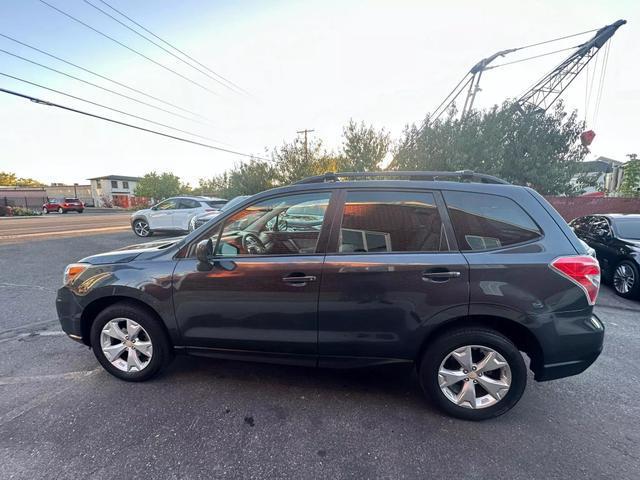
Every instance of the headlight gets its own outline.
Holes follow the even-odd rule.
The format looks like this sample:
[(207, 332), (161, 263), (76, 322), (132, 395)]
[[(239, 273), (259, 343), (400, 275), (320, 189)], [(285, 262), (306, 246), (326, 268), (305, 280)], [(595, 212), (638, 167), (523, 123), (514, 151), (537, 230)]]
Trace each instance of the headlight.
[(75, 278), (86, 270), (90, 266), (87, 264), (78, 263), (69, 264), (65, 269), (63, 276), (63, 285), (67, 285), (71, 283)]

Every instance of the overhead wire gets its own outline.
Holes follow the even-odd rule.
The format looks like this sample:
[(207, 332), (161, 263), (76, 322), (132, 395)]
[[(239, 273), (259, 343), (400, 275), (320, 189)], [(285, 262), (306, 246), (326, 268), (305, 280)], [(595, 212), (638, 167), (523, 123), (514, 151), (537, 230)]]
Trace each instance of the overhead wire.
[(230, 80), (219, 74), (207, 66), (166, 40), (159, 36), (124, 13), (120, 10), (117, 9), (104, 0), (98, 0), (102, 3), (143, 30), (151, 35), (155, 38), (171, 48), (208, 71), (215, 76), (246, 94), (251, 95), (250, 93)]
[[(190, 110), (152, 95), (106, 76), (84, 67), (65, 59), (19, 40), (6, 34), (0, 33), (0, 36), (6, 39), (23, 46), (61, 62), (74, 67), (129, 90), (184, 112), (203, 119), (208, 119), (202, 115)], [(188, 120), (192, 120), (191, 118), (179, 115)], [(168, 111), (166, 112), (174, 114)]]
[(44, 0), (38, 0), (43, 4), (76, 22), (106, 38), (128, 50), (134, 53), (160, 67), (199, 87), (215, 96), (219, 96), (219, 94), (198, 82), (155, 60), (141, 52), (131, 47), (109, 35), (97, 29), (68, 13), (60, 9)]
[(183, 142), (207, 148), (232, 154), (249, 158), (269, 161), (268, 159), (254, 155), (220, 147), (173, 135), (155, 130), (121, 121), (95, 114), (82, 110), (70, 107), (45, 100), (22, 93), (0, 87), (0, 92), (32, 101), (32, 102), (47, 106), (50, 106), (82, 115), (98, 119), (161, 136)]
[(189, 118), (182, 115), (133, 97), (86, 80), (68, 73), (46, 65), (27, 58), (15, 53), (0, 48), (0, 52), (4, 53), (11, 56), (40, 67), (67, 77), (113, 94), (141, 104), (176, 116), (190, 120)]
[(149, 42), (175, 58), (202, 74), (226, 88), (238, 93), (237, 91), (213, 76), (206, 71), (198, 67), (193, 65), (155, 41), (144, 35), (96, 5), (87, 0), (82, 0), (88, 5), (100, 12), (104, 15), (126, 28), (138, 36)]
[(148, 122), (175, 131), (218, 143), (223, 143), (214, 139), (185, 130), (141, 116), (134, 114), (112, 107), (81, 97), (59, 90), (28, 80), (2, 72), (0, 72), (0, 75), (27, 84), (59, 94), (70, 98), (96, 106), (127, 116)]

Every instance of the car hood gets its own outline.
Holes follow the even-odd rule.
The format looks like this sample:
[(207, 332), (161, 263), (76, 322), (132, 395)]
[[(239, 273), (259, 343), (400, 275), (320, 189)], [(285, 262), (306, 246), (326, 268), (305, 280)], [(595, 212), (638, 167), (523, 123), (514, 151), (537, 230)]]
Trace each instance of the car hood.
[(129, 246), (103, 253), (87, 257), (79, 261), (82, 263), (87, 263), (95, 265), (99, 265), (115, 263), (124, 263), (129, 262), (139, 257), (148, 255), (152, 257), (157, 253), (161, 252), (184, 239), (184, 237), (173, 237)]

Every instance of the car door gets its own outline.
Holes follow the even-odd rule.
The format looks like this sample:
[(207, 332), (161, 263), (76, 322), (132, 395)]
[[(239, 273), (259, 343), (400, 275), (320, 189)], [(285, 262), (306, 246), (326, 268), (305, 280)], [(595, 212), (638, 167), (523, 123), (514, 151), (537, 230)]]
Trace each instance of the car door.
[(202, 208), (199, 202), (193, 199), (183, 198), (179, 198), (177, 208), (173, 213), (172, 218), (172, 225), (174, 229), (187, 231), (189, 228), (189, 222), (193, 216), (200, 212)]
[[(327, 213), (332, 193), (328, 190), (311, 193), (292, 194), (260, 200), (234, 213), (227, 214), (194, 241), (187, 256), (178, 261), (173, 280), (175, 313), (184, 343), (188, 346), (238, 352), (251, 352), (282, 362), (292, 361), (315, 365), (317, 353), (317, 312), (319, 288), (330, 217)], [(302, 204), (313, 204), (323, 217), (323, 224), (289, 226), (279, 219), (290, 209)], [(193, 255), (194, 245), (208, 237), (216, 246), (210, 265), (203, 265)]]
[(319, 304), (319, 343), (320, 365), (328, 365), (355, 357), (397, 359), (407, 359), (417, 352), (429, 322), (466, 315), (468, 310), (469, 287), (468, 266), (464, 256), (456, 250), (449, 224), (445, 220), (446, 214), (440, 193), (423, 190), (359, 190), (342, 191), (342, 212), (336, 218), (323, 270)]
[(618, 260), (617, 256), (618, 254), (617, 249), (615, 245), (612, 228), (607, 218), (603, 216), (594, 216), (590, 226), (588, 235), (589, 239), (589, 245), (596, 251), (596, 255), (602, 269), (605, 274), (611, 273), (611, 268), (615, 266)]
[(148, 215), (149, 226), (153, 230), (169, 230), (173, 229), (173, 221), (172, 216), (176, 211), (178, 204), (178, 199), (170, 198), (153, 207)]

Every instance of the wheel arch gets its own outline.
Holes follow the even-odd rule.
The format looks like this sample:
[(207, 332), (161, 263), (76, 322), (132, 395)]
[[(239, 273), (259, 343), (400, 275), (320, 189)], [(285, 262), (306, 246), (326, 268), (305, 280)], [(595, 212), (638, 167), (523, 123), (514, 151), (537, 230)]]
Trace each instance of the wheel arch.
[(173, 339), (168, 330), (166, 325), (161, 316), (154, 308), (147, 303), (137, 298), (124, 295), (111, 295), (95, 299), (84, 308), (81, 317), (81, 328), (82, 340), (85, 345), (91, 346), (90, 337), (91, 329), (93, 322), (100, 312), (113, 305), (120, 303), (126, 303), (137, 307), (145, 311), (156, 318), (156, 319), (165, 333), (169, 342), (173, 343)]
[(455, 318), (436, 326), (426, 337), (423, 341), (416, 357), (416, 365), (420, 366), (420, 359), (430, 344), (446, 332), (467, 327), (478, 327), (492, 329), (503, 335), (513, 342), (518, 349), (527, 354), (531, 361), (530, 369), (535, 372), (538, 367), (542, 365), (543, 361), (543, 353), (542, 348), (537, 338), (524, 326), (515, 320), (494, 315), (480, 315), (479, 314)]

